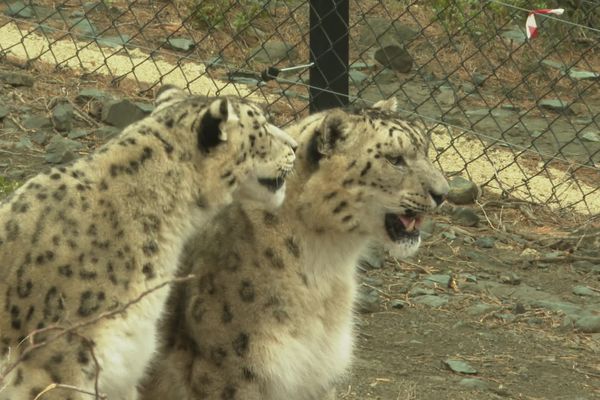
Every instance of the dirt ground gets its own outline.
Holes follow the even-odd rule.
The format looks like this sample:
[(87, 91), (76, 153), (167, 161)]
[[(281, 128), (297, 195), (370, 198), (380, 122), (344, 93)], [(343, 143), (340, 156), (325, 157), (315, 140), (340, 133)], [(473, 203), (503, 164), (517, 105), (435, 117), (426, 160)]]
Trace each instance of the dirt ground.
[[(600, 220), (596, 217), (572, 215), (566, 219), (530, 203), (483, 197), (479, 204), (466, 208), (480, 219), (474, 227), (463, 226), (453, 215), (455, 207), (449, 205), (427, 225), (428, 235), (417, 258), (405, 261), (387, 260), (383, 267), (361, 266), (361, 290), (369, 304), (357, 308), (357, 351), (351, 374), (338, 390), (340, 399), (424, 400), (443, 399), (600, 399), (600, 327), (586, 327), (585, 323), (600, 317)], [(81, 86), (108, 87), (102, 77), (89, 77), (85, 80), (65, 73), (38, 80), (33, 87), (11, 88), (5, 85), (0, 93), (0, 101), (10, 108), (0, 127), (0, 174), (5, 182), (22, 181), (48, 165), (44, 162), (45, 147), (40, 145), (18, 146), (20, 139), (33, 133), (22, 125), (23, 114), (47, 114), (57, 93), (72, 100)], [(89, 130), (95, 126), (87, 115), (88, 105), (76, 105), (76, 125)], [(80, 155), (91, 151), (103, 141), (92, 133), (78, 140), (85, 145)], [(455, 361), (464, 361), (463, 372), (453, 371), (448, 367)], [(0, 69), (19, 71), (16, 67), (5, 62)]]

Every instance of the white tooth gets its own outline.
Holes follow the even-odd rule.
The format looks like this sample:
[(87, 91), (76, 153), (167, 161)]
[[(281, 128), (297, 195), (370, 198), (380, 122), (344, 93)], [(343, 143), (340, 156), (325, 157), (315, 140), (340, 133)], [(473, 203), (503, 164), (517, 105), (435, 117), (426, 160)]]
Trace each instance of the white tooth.
[(415, 221), (416, 223), (415, 219), (411, 219), (410, 223), (409, 224), (406, 228), (406, 231), (411, 232), (413, 231), (415, 226)]

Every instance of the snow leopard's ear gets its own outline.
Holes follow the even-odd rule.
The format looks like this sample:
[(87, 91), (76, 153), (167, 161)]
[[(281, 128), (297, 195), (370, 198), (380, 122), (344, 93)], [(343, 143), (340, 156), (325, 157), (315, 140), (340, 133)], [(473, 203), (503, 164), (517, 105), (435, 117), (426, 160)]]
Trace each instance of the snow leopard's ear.
[(167, 84), (161, 86), (156, 93), (154, 102), (156, 107), (157, 107), (178, 98), (184, 97), (188, 94), (185, 91), (173, 85)]
[(342, 110), (331, 111), (326, 117), (321, 125), (314, 133), (308, 144), (307, 153), (307, 159), (314, 167), (318, 167), (319, 161), (323, 158), (328, 157), (335, 149), (336, 145), (347, 137), (345, 120), (347, 116)]
[(208, 152), (219, 144), (228, 140), (225, 128), (226, 123), (239, 123), (239, 115), (235, 110), (230, 100), (226, 98), (217, 98), (210, 103), (206, 111), (195, 126), (195, 130), (198, 138), (198, 146), (201, 151)]

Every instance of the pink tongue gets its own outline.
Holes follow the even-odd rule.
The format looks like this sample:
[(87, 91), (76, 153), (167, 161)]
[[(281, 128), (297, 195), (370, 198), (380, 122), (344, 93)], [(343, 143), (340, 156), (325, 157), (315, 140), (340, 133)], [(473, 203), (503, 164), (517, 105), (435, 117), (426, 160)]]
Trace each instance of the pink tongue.
[(416, 219), (413, 217), (408, 217), (400, 215), (398, 217), (401, 221), (405, 227), (407, 227), (411, 225), (411, 223)]

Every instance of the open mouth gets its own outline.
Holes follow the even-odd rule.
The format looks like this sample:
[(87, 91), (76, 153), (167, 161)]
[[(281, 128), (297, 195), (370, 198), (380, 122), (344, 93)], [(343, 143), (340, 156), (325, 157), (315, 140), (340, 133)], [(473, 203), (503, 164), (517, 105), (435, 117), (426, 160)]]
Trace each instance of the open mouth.
[(392, 241), (396, 242), (405, 240), (418, 238), (420, 234), (419, 229), (423, 221), (423, 217), (414, 213), (409, 212), (406, 214), (399, 214), (387, 213), (385, 216), (385, 227), (389, 237)]
[(274, 178), (259, 178), (258, 180), (259, 184), (260, 184), (265, 187), (270, 191), (275, 192), (280, 189), (282, 188), (285, 183), (285, 177), (281, 176), (280, 177)]

